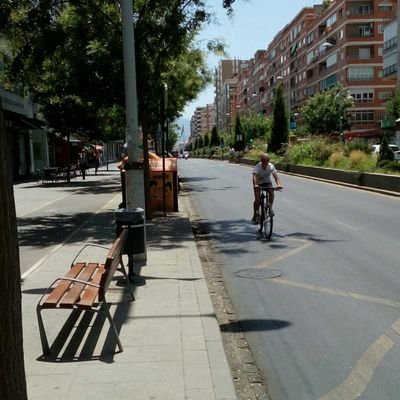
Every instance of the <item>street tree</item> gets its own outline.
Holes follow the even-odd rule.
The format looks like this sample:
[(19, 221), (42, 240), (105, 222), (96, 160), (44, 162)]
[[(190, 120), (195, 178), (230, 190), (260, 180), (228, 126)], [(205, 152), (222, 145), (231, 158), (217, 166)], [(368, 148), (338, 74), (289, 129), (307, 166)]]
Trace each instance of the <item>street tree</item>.
[(217, 127), (214, 125), (211, 132), (210, 144), (210, 148), (211, 147), (219, 146), (220, 144), (220, 139), (218, 133)]
[(11, 170), (6, 138), (4, 117), (0, 101), (0, 199), (2, 207), (0, 209), (0, 237), (2, 249), (0, 253), (0, 271), (2, 278), (0, 282), (0, 290), (2, 294), (0, 301), (0, 311), (2, 318), (2, 325), (0, 331), (0, 399), (15, 400), (27, 400), (27, 393), (23, 353), (22, 321), (21, 308), (20, 266), (19, 259), (18, 240), (15, 205), (13, 194)]
[(234, 147), (235, 151), (243, 151), (245, 148), (246, 144), (245, 139), (245, 133), (243, 129), (241, 124), (241, 120), (239, 114), (237, 114), (235, 120), (235, 138)]
[[(72, 0), (68, 2), (46, 1), (12, 0), (12, 6), (0, 9), (0, 20), (4, 21), (4, 33), (10, 40), (14, 55), (13, 60), (9, 60), (8, 86), (23, 86), (42, 107), (42, 111), (47, 121), (58, 131), (67, 135), (73, 132), (84, 132), (91, 138), (106, 140), (105, 134), (121, 133), (125, 124), (124, 105), (123, 59), (122, 54), (120, 11), (119, 2), (106, 2), (99, 0)], [(206, 66), (203, 52), (193, 44), (202, 25), (210, 22), (210, 15), (206, 10), (205, 2), (180, 0), (173, 2), (157, 0), (136, 0), (135, 5), (135, 32), (139, 118), (144, 132), (154, 132), (159, 122), (159, 87), (164, 84), (173, 89), (169, 91), (167, 119), (173, 120), (184, 107), (187, 101), (195, 99), (197, 95), (211, 80), (211, 74)], [(210, 41), (209, 48), (221, 50), (219, 41)], [(233, 2), (224, 2), (224, 6), (229, 10)]]
[(266, 138), (268, 142), (270, 136), (272, 119), (268, 118), (263, 115), (254, 115), (256, 114), (244, 117), (241, 117), (241, 122), (243, 129), (246, 133), (247, 140), (256, 139), (254, 138), (262, 137)]
[(352, 106), (352, 101), (349, 97), (348, 92), (339, 86), (334, 86), (309, 98), (301, 109), (300, 113), (302, 116), (308, 132), (313, 135), (328, 135), (335, 132), (343, 133), (339, 131), (348, 128), (346, 110)]
[(392, 150), (389, 145), (389, 139), (387, 134), (385, 134), (382, 138), (381, 145), (380, 143), (379, 151), (377, 159), (377, 164), (378, 166), (382, 166), (389, 161), (393, 161), (394, 159), (394, 154)]
[(203, 144), (204, 147), (209, 147), (210, 145), (210, 138), (208, 134), (209, 133), (205, 133), (204, 135)]
[(268, 145), (268, 151), (275, 152), (279, 151), (284, 143), (287, 143), (288, 139), (288, 116), (283, 93), (283, 87), (281, 84), (277, 86), (275, 93), (275, 97), (273, 105), (273, 115), (271, 131), (271, 136), (270, 141)]

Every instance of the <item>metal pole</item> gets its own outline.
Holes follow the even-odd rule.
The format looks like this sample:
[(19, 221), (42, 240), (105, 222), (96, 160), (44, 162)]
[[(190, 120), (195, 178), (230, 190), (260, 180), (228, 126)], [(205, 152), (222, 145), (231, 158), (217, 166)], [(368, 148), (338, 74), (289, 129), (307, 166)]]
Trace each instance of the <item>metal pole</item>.
[(162, 122), (162, 131), (161, 129), (162, 135), (162, 170), (163, 192), (163, 214), (166, 219), (166, 176), (165, 167), (166, 145), (166, 122), (167, 118), (166, 114), (168, 99), (168, 88), (167, 84), (164, 84), (163, 89), (163, 104), (162, 117), (163, 115)]
[(126, 138), (129, 161), (127, 165), (126, 172), (127, 207), (132, 208), (138, 207), (145, 208), (143, 163), (140, 160), (141, 151), (143, 151), (143, 145), (140, 140), (138, 124), (137, 101), (136, 74), (135, 50), (134, 39), (132, 0), (121, 0), (122, 12), (122, 31), (124, 64), (125, 92), (126, 110)]
[[(140, 159), (141, 152), (143, 152), (143, 142), (140, 137), (138, 123), (137, 98), (136, 75), (135, 46), (133, 19), (133, 11), (132, 0), (121, 0), (122, 22), (122, 34), (124, 65), (125, 96), (126, 108), (126, 134), (127, 150), (129, 159), (125, 165), (126, 205), (127, 208), (139, 208), (145, 209), (144, 174), (143, 163)], [(147, 261), (146, 242), (146, 224), (144, 215), (143, 227), (144, 243), (144, 249), (143, 253), (133, 255), (129, 255), (129, 267), (132, 263), (132, 259), (144, 261)]]
[(397, 88), (399, 91), (400, 87), (400, 1), (397, 1)]

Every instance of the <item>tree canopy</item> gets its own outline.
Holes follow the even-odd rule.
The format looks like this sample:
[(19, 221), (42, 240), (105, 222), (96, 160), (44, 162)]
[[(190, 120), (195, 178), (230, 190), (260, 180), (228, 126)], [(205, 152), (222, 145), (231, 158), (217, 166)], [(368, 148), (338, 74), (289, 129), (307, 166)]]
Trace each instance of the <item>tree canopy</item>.
[(309, 98), (301, 110), (301, 115), (304, 119), (306, 125), (310, 134), (329, 134), (333, 132), (338, 132), (346, 127), (347, 122), (346, 111), (353, 104), (352, 100), (349, 96), (348, 91), (338, 86), (334, 86)]
[(270, 141), (268, 147), (268, 151), (275, 152), (281, 149), (283, 143), (287, 143), (288, 139), (288, 116), (283, 93), (283, 87), (281, 83), (276, 87), (275, 96), (273, 107), (273, 115), (271, 131), (271, 136)]
[[(120, 1), (88, 0), (71, 0), (67, 3), (61, 0), (44, 0), (39, 2), (28, 0), (10, 0), (0, 11), (0, 21), (4, 27), (3, 32), (10, 41), (15, 56), (8, 63), (6, 74), (8, 86), (21, 87), (35, 97), (35, 101), (42, 106), (41, 111), (48, 122), (60, 132), (83, 132), (93, 138), (102, 139), (123, 136), (125, 124), (121, 16)], [(160, 84), (167, 84), (169, 88), (167, 119), (172, 120), (178, 116), (187, 102), (195, 99), (197, 95), (211, 80), (211, 73), (206, 66), (203, 51), (195, 45), (195, 39), (202, 26), (211, 22), (211, 15), (207, 10), (207, 2), (196, 0), (178, 0), (172, 3), (161, 0), (135, 0), (134, 5), (135, 37), (139, 121), (145, 133), (155, 131), (159, 122)], [(224, 8), (231, 14), (234, 0), (221, 0)], [(221, 50), (221, 43), (211, 39), (208, 48)]]

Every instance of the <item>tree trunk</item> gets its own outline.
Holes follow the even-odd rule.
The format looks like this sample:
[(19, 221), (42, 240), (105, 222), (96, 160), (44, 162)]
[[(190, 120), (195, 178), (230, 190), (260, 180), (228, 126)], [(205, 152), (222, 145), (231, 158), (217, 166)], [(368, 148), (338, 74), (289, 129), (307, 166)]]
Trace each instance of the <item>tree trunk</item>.
[(0, 399), (15, 400), (27, 400), (27, 393), (23, 349), (20, 272), (17, 227), (11, 172), (11, 162), (7, 150), (7, 139), (5, 129), (4, 117), (0, 102), (0, 229), (0, 241), (1, 245), (0, 258), (0, 314), (2, 319), (0, 333)]

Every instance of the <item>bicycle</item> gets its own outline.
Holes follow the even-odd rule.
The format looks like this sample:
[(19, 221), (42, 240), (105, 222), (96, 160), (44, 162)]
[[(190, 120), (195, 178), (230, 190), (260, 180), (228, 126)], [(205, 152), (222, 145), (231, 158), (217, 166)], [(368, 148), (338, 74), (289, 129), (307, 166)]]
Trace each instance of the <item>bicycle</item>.
[(268, 241), (272, 238), (274, 213), (272, 211), (271, 205), (269, 200), (269, 196), (268, 189), (279, 190), (279, 189), (264, 186), (260, 186), (261, 193), (260, 194), (260, 199), (258, 219), (258, 231), (260, 234), (264, 230), (265, 235)]

